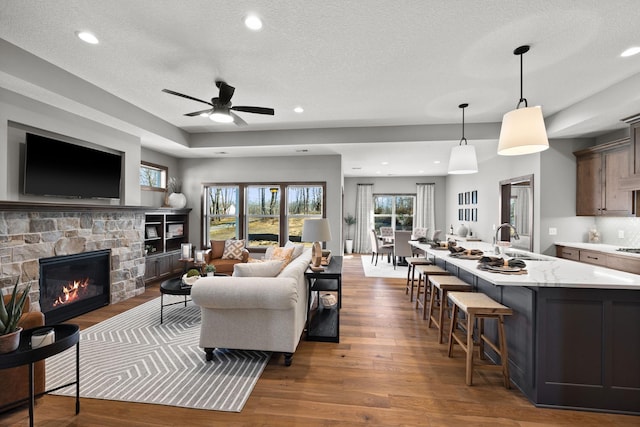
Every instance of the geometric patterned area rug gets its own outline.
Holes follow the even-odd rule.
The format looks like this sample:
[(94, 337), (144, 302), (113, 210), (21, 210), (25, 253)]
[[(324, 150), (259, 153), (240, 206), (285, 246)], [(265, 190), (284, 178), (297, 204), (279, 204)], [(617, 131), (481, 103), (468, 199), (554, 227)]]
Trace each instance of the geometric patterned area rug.
[(393, 263), (387, 262), (387, 257), (382, 255), (379, 256), (377, 266), (375, 264), (375, 257), (372, 264), (371, 262), (371, 255), (363, 254), (361, 258), (363, 269), (366, 277), (398, 278), (402, 278), (406, 279), (408, 266), (397, 266), (395, 270), (394, 269)]
[[(80, 397), (124, 401), (233, 412), (240, 412), (269, 360), (271, 352), (216, 349), (213, 360), (206, 362), (204, 350), (198, 347), (200, 327), (200, 308), (189, 301), (186, 308), (180, 304), (164, 308), (164, 322), (160, 325), (160, 297), (99, 323), (80, 332)], [(46, 359), (46, 390), (75, 380), (75, 345), (64, 352)], [(75, 396), (75, 386), (69, 386), (51, 394)], [(165, 295), (165, 303), (173, 301), (168, 298), (177, 298)]]

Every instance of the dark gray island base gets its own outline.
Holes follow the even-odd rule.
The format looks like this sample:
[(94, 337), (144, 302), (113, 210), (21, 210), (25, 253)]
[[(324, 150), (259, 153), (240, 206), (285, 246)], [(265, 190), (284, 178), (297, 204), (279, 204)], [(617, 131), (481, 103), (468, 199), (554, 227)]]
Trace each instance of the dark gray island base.
[[(631, 289), (609, 289), (539, 286), (496, 285), (475, 274), (474, 269), (459, 267), (443, 256), (436, 258), (436, 263), (474, 286), (474, 289), (513, 309), (515, 314), (505, 319), (511, 380), (536, 406), (633, 414), (640, 415), (640, 291)], [(494, 340), (497, 336), (497, 325), (493, 322), (486, 322), (484, 331)], [(495, 361), (498, 356), (488, 348), (487, 355)]]

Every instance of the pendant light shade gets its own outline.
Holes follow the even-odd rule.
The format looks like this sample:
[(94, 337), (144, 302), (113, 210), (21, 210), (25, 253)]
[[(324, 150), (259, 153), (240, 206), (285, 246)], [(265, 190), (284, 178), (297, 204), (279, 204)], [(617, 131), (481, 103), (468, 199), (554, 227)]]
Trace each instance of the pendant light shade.
[(467, 141), (464, 135), (464, 109), (469, 105), (465, 103), (458, 106), (462, 109), (463, 116), (462, 123), (462, 137), (458, 146), (453, 147), (450, 156), (448, 171), (449, 174), (470, 174), (478, 172), (477, 160), (475, 148), (474, 146), (468, 145)]
[[(541, 108), (540, 106), (528, 107), (526, 98), (523, 97), (522, 91), (523, 83), (522, 60), (522, 55), (529, 51), (529, 46), (521, 46), (514, 50), (514, 54), (520, 56), (521, 69), (520, 74), (520, 86), (521, 90), (520, 99), (515, 110), (506, 113), (503, 117), (498, 147), (498, 154), (508, 156), (529, 154), (539, 152), (548, 149), (549, 145), (545, 126)], [(519, 107), (524, 101), (524, 108)]]

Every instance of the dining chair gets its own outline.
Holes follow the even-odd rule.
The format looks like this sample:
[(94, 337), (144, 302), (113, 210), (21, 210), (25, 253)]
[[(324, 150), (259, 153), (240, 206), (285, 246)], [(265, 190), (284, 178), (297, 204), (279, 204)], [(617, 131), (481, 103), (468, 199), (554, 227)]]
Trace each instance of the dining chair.
[[(428, 237), (429, 228), (421, 227), (414, 228), (411, 236), (411, 240), (421, 240), (426, 241)], [(425, 251), (414, 246), (412, 246), (412, 256), (417, 257), (426, 257), (426, 253)]]
[(376, 234), (375, 230), (370, 231), (371, 246), (372, 254), (372, 264), (375, 256), (375, 264), (377, 267), (378, 255), (381, 254), (385, 254), (393, 260), (394, 270), (395, 268), (394, 243), (385, 243), (381, 241)]
[(382, 226), (379, 228), (380, 232), (380, 236), (382, 239), (384, 243), (393, 243), (394, 236), (394, 232), (393, 227)]
[(394, 264), (394, 270), (399, 263), (402, 265), (407, 265), (405, 259), (413, 255), (412, 246), (408, 243), (411, 238), (412, 231), (403, 231), (397, 230), (394, 234), (394, 254), (396, 258), (398, 258)]

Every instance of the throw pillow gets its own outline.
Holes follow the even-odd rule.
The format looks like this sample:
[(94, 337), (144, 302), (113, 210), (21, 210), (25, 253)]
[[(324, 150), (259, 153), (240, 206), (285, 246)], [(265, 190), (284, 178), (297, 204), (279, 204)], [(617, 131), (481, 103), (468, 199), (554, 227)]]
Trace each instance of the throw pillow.
[(234, 277), (276, 277), (281, 270), (283, 262), (281, 261), (274, 260), (272, 261), (268, 261), (257, 263), (243, 263), (235, 264), (233, 274)]
[(304, 245), (291, 242), (292, 241), (287, 241), (287, 242), (284, 247), (286, 248), (290, 248), (290, 247), (294, 248), (292, 259), (296, 258), (302, 254), (304, 250)]
[(277, 260), (282, 261), (282, 269), (292, 260), (294, 248), (274, 247), (271, 254), (271, 260)]
[(225, 244), (225, 240), (210, 240), (211, 246), (210, 259), (218, 259), (222, 258), (224, 251)]
[(240, 240), (226, 240), (224, 245), (224, 249), (221, 259), (226, 259), (243, 260), (244, 240)]

